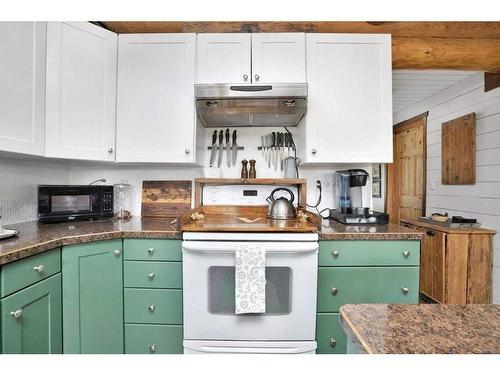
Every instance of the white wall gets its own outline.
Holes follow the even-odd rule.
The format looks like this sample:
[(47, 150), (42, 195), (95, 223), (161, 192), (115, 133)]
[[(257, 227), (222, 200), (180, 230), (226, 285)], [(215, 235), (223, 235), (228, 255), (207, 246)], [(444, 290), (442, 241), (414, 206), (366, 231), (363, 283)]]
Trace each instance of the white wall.
[[(451, 215), (459, 215), (467, 217), (477, 218), (483, 227), (494, 229), (500, 232), (500, 88), (484, 93), (483, 74), (479, 73), (458, 83), (399, 112), (394, 115), (394, 124), (398, 123), (428, 110), (427, 135), (427, 190), (426, 213), (447, 212)], [(475, 185), (441, 185), (441, 124), (452, 119), (462, 116), (472, 112), (476, 112), (477, 146), (476, 158), (477, 168)], [(493, 303), (500, 303), (500, 233), (493, 237), (494, 254), (493, 281)]]

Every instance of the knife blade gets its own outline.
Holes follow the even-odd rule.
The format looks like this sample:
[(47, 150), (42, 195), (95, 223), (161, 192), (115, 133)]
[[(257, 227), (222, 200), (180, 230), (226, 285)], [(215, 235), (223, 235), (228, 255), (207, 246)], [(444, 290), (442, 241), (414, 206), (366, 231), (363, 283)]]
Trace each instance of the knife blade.
[(221, 167), (223, 154), (223, 147), (224, 131), (222, 130), (220, 130), (219, 134), (219, 138), (218, 155), (218, 163), (217, 163), (219, 168)]
[(227, 162), (227, 166), (230, 167), (231, 163), (231, 153), (230, 136), (230, 132), (228, 128), (227, 128), (225, 133), (226, 147)]
[(217, 144), (217, 131), (216, 129), (213, 133), (212, 138), (212, 147), (210, 157), (210, 161), (209, 166), (212, 167), (215, 161), (215, 159), (217, 151), (216, 142)]
[(238, 146), (237, 143), (237, 132), (235, 129), (232, 134), (232, 157), (233, 167), (236, 163), (237, 159)]

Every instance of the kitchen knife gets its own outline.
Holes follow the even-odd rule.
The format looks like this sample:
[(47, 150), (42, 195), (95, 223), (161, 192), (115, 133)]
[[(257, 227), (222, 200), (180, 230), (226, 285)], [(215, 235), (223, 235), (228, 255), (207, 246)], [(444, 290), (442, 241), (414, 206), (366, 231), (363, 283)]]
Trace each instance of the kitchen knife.
[(217, 163), (219, 168), (221, 167), (223, 154), (223, 147), (224, 131), (222, 130), (220, 130), (219, 134), (219, 138), (218, 155), (218, 163)]
[[(271, 153), (271, 157), (274, 165), (276, 168), (276, 158), (277, 154), (276, 151), (277, 143), (276, 145), (277, 140), (276, 136), (276, 132), (272, 132), (272, 138)], [(270, 163), (269, 164), (270, 166)]]
[(212, 167), (215, 161), (217, 150), (216, 143), (217, 145), (217, 131), (216, 129), (213, 133), (212, 140), (212, 147), (210, 157), (210, 161), (209, 166)]
[(226, 147), (227, 162), (227, 166), (230, 167), (231, 163), (231, 151), (230, 136), (230, 132), (228, 128), (227, 128), (225, 133)]
[(283, 171), (284, 157), (285, 143), (284, 139), (286, 134), (285, 133), (281, 133), (281, 146), (280, 163), (280, 170)]
[(263, 149), (261, 149), (263, 157), (265, 158), (265, 137), (263, 134), (261, 137), (261, 148)]
[(237, 132), (235, 129), (232, 134), (232, 158), (233, 166), (236, 164), (238, 148), (237, 141)]

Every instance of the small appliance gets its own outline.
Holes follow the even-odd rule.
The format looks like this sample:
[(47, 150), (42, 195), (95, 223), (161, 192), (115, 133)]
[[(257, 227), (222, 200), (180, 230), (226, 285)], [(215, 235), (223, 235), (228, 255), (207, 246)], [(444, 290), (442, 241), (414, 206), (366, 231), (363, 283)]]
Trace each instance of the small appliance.
[(97, 219), (109, 217), (113, 217), (113, 186), (103, 185), (38, 185), (38, 220), (42, 223)]
[[(293, 192), (289, 189), (285, 188), (275, 188), (266, 200), (269, 204), (268, 214), (268, 218), (278, 220), (285, 220), (296, 219), (297, 215), (294, 207), (293, 202), (295, 199)], [(290, 196), (289, 200), (284, 197), (275, 198), (274, 194), (279, 191), (283, 191), (287, 192)]]
[(329, 210), (329, 218), (344, 224), (388, 224), (388, 214), (371, 210), (369, 207), (364, 207), (363, 202), (363, 187), (365, 186), (369, 176), (368, 172), (362, 169), (351, 169), (347, 170), (336, 171), (334, 177), (336, 209)]

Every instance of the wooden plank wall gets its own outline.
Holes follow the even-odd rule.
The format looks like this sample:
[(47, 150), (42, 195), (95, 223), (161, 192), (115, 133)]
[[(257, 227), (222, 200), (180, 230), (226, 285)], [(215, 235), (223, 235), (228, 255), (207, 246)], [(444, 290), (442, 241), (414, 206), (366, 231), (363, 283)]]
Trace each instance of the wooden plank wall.
[[(483, 73), (479, 73), (393, 115), (395, 124), (428, 110), (427, 135), (427, 212), (447, 212), (451, 215), (458, 215), (477, 218), (484, 227), (495, 229), (499, 234), (493, 237), (494, 258), (493, 281), (493, 302), (499, 304), (500, 298), (500, 88), (484, 93)], [(476, 112), (476, 185), (441, 185), (441, 124), (452, 119), (462, 116), (472, 112)]]

